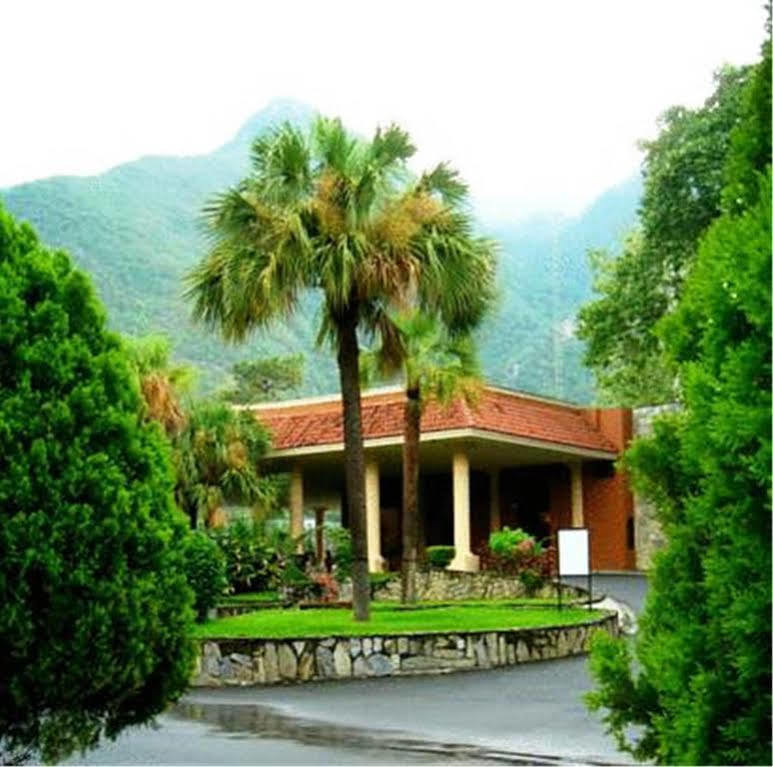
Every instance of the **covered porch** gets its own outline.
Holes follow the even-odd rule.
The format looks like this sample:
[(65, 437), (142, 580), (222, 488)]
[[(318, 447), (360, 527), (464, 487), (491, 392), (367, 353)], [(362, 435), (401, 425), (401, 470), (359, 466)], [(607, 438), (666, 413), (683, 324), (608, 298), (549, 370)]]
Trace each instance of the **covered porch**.
[[(630, 536), (632, 503), (626, 483), (613, 467), (620, 450), (604, 433), (615, 429), (625, 438), (624, 410), (610, 420), (608, 411), (589, 411), (494, 389), (491, 397), (472, 412), (462, 414), (468, 423), (454, 424), (453, 414), (428, 412), (423, 419), (420, 455), (419, 546), (454, 545), (455, 557), (448, 569), (474, 572), (479, 566), (479, 555), (491, 532), (505, 526), (520, 527), (540, 539), (550, 538), (559, 527), (590, 527), (594, 569), (632, 569), (635, 545)], [(342, 525), (349, 526), (343, 467), (344, 454), (342, 442), (330, 442), (324, 429), (336, 420), (340, 431), (340, 400), (325, 400), (256, 409), (256, 414), (274, 430), (278, 443), (266, 462), (269, 470), (291, 473), (290, 520), (292, 533), (300, 536), (311, 513), (319, 526), (330, 513), (339, 513)], [(391, 390), (388, 397), (383, 394), (363, 398), (366, 469), (365, 482), (369, 565), (371, 572), (399, 569), (401, 556), (402, 456), (401, 424), (385, 420), (385, 410), (401, 410), (401, 393)], [(539, 431), (523, 415), (537, 416)], [(397, 432), (378, 435), (379, 419), (381, 415), (381, 430)], [(456, 428), (436, 428), (450, 421)], [(488, 423), (480, 410), (488, 407)], [(496, 422), (492, 425), (491, 410), (496, 409)], [(512, 432), (532, 431), (530, 436)]]

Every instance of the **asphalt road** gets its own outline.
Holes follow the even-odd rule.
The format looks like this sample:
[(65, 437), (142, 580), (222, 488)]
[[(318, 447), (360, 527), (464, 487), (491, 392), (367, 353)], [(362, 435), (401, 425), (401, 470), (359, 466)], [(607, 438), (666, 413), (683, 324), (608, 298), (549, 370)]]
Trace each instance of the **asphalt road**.
[[(193, 691), (158, 720), (158, 729), (138, 728), (84, 756), (73, 759), (69, 763), (94, 764), (398, 764), (509, 763), (513, 764), (620, 763), (631, 761), (605, 736), (599, 718), (588, 713), (581, 698), (591, 685), (584, 658), (572, 658), (495, 670), (434, 676), (314, 683), (297, 686)], [(647, 586), (641, 576), (596, 576), (594, 589), (625, 602), (639, 612)]]

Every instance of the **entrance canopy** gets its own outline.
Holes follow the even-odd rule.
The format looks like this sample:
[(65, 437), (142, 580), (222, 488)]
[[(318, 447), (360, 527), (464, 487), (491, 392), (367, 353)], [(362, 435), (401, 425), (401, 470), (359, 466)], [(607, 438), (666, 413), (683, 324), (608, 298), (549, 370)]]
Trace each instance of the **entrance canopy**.
[[(446, 474), (450, 493), (448, 514), (453, 516), (453, 543), (457, 550), (456, 569), (475, 569), (477, 565), (470, 542), (498, 527), (501, 514), (509, 509), (506, 490), (499, 490), (500, 473), (504, 481), (513, 467), (544, 473), (555, 470), (555, 484), (564, 481), (572, 525), (583, 525), (583, 496), (600, 497), (596, 491), (589, 495), (589, 484), (609, 475), (612, 464), (620, 455), (630, 435), (630, 411), (586, 408), (493, 387), (485, 387), (474, 406), (460, 400), (445, 408), (432, 402), (421, 416), (420, 470), (423, 476)], [(258, 420), (271, 432), (273, 448), (265, 458), (266, 470), (292, 473), (291, 526), (300, 531), (304, 509), (344, 509), (343, 486), (343, 420), (341, 398), (337, 395), (248, 406)], [(366, 504), (368, 508), (369, 554), (373, 571), (381, 568), (381, 535), (390, 533), (383, 520), (394, 517), (399, 499), (399, 480), (402, 459), (404, 391), (398, 387), (367, 391), (362, 398), (362, 418), (366, 463)], [(425, 507), (430, 515), (438, 513), (439, 500), (430, 498)], [(475, 489), (481, 483), (472, 476), (488, 475), (486, 493)]]

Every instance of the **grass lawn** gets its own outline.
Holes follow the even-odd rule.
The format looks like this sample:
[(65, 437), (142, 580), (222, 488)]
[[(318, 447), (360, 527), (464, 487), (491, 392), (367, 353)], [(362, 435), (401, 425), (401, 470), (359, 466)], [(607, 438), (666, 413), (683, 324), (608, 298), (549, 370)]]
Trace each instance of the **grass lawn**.
[(279, 601), (279, 595), (277, 590), (268, 590), (259, 592), (248, 592), (240, 594), (221, 597), (219, 603), (226, 605), (231, 604), (242, 604), (256, 602), (258, 603)]
[(523, 601), (510, 601), (488, 602), (425, 604), (423, 609), (408, 609), (392, 603), (371, 603), (371, 620), (365, 624), (353, 621), (351, 609), (266, 609), (238, 616), (212, 620), (194, 627), (194, 638), (289, 638), (433, 632), (459, 632), (481, 630), (487, 631), (581, 623), (601, 617), (601, 612), (575, 608), (558, 609), (528, 605)]

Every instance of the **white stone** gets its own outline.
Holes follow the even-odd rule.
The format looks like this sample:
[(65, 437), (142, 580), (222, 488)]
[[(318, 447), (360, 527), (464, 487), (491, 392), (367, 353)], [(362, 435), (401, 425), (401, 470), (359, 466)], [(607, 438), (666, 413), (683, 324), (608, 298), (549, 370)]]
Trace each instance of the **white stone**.
[(333, 655), (335, 671), (338, 677), (351, 677), (352, 665), (350, 655), (350, 649), (347, 642), (343, 641), (339, 641), (335, 648)]
[(280, 643), (278, 650), (278, 663), (280, 676), (285, 679), (295, 679), (297, 675), (297, 662), (296, 657), (290, 645), (286, 643)]
[(276, 647), (274, 643), (266, 643), (264, 652), (265, 670), (265, 674), (266, 682), (270, 684), (275, 683), (279, 681), (279, 676), (278, 661)]

